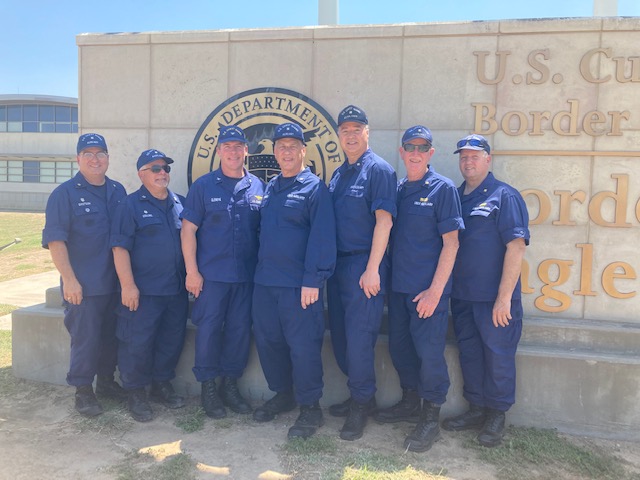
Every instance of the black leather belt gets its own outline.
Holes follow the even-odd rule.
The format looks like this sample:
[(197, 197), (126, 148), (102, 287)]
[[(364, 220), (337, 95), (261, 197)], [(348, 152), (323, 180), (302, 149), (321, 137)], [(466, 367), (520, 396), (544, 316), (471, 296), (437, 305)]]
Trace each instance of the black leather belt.
[(366, 249), (365, 250), (345, 251), (338, 251), (337, 254), (338, 257), (346, 257), (358, 255), (362, 254), (366, 254), (370, 253), (370, 250)]

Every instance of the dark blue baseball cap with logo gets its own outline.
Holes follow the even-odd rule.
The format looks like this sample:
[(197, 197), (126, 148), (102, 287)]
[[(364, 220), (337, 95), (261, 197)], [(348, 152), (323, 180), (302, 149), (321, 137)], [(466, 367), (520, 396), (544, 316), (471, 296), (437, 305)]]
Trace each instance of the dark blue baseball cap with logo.
[(488, 154), (490, 154), (490, 147), (488, 141), (481, 135), (476, 134), (472, 134), (465, 137), (458, 141), (456, 145), (456, 150), (452, 153), (456, 154), (465, 149), (474, 150), (478, 151), (483, 150)]
[(301, 127), (295, 123), (289, 122), (277, 126), (274, 133), (272, 140), (275, 143), (278, 139), (289, 138), (296, 139), (300, 141), (305, 145), (306, 145), (303, 132)]
[(159, 159), (163, 159), (168, 164), (174, 163), (174, 160), (167, 156), (163, 153), (157, 150), (153, 149), (149, 149), (142, 152), (137, 161), (137, 169), (140, 170), (140, 168), (153, 161)]
[(77, 154), (81, 153), (84, 149), (94, 147), (100, 148), (106, 152), (108, 151), (106, 143), (104, 137), (96, 133), (88, 133), (80, 136), (78, 140), (77, 147)]
[(432, 135), (429, 129), (421, 125), (416, 125), (406, 130), (402, 138), (401, 144), (404, 144), (412, 140), (417, 139), (425, 139), (430, 146), (433, 141)]
[(340, 112), (338, 116), (338, 126), (346, 122), (354, 122), (366, 125), (368, 125), (368, 119), (366, 113), (362, 109), (358, 107), (353, 105), (349, 105)]
[(236, 141), (241, 142), (247, 144), (249, 143), (242, 128), (235, 125), (229, 125), (225, 126), (222, 126), (219, 131), (218, 144), (221, 144), (232, 141)]

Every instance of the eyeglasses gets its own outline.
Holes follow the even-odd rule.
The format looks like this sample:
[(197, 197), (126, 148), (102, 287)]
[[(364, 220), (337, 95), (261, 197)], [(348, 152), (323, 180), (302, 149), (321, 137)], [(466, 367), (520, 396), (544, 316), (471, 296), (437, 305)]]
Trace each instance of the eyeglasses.
[(99, 159), (97, 160), (103, 161), (107, 159), (108, 157), (108, 153), (101, 151), (96, 153), (87, 151), (85, 151), (81, 153), (82, 158), (86, 160), (90, 160), (94, 158)]
[(141, 171), (150, 170), (152, 173), (157, 174), (161, 172), (163, 169), (166, 173), (170, 173), (171, 169), (172, 168), (168, 165), (154, 165), (150, 167), (139, 170)]
[(467, 146), (475, 147), (479, 147), (483, 149), (488, 151), (489, 147), (486, 141), (479, 139), (472, 138), (470, 139), (465, 139), (458, 141), (457, 145), (457, 149), (462, 149)]
[(416, 145), (408, 143), (404, 143), (402, 147), (407, 152), (412, 152), (416, 150), (416, 148), (419, 152), (423, 153), (427, 152), (431, 149), (432, 145), (428, 143), (426, 144)]

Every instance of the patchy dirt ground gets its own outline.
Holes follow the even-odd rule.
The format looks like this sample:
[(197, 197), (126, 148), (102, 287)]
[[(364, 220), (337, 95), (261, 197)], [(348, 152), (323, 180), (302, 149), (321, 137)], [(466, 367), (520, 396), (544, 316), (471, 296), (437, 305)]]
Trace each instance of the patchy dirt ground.
[[(311, 479), (322, 478), (312, 465), (299, 474), (289, 470), (290, 463), (283, 451), (288, 429), (295, 420), (297, 412), (281, 416), (269, 424), (256, 424), (247, 416), (231, 414), (228, 418), (214, 421), (205, 417), (203, 429), (187, 434), (175, 421), (189, 421), (196, 417), (198, 398), (191, 398), (187, 409), (172, 411), (154, 403), (155, 419), (144, 425), (133, 421), (122, 406), (114, 402), (104, 402), (107, 412), (94, 420), (88, 420), (75, 413), (72, 407), (74, 389), (14, 380), (0, 394), (0, 479), (93, 479), (141, 478), (141, 473), (179, 453), (187, 454), (196, 467), (190, 469), (195, 478), (256, 479), (270, 480), (294, 478)], [(466, 435), (443, 432), (443, 438), (426, 454), (405, 453), (402, 448), (403, 438), (411, 427), (407, 424), (379, 425), (371, 421), (363, 438), (355, 442), (335, 441), (339, 451), (372, 452), (399, 459), (404, 464), (433, 472), (443, 472), (444, 478), (482, 480), (495, 479), (496, 467), (480, 462), (473, 451), (463, 447)], [(602, 440), (573, 438), (572, 441), (613, 453), (627, 462), (640, 473), (640, 449), (638, 444)], [(325, 415), (326, 424), (318, 433), (335, 439), (343, 420)], [(178, 478), (169, 471), (152, 478)]]

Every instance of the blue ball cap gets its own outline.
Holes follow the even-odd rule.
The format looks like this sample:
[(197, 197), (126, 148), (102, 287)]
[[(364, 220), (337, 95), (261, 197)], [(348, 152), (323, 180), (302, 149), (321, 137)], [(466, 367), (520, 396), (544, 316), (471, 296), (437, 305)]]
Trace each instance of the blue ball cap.
[(349, 105), (340, 112), (338, 116), (338, 126), (346, 122), (355, 122), (363, 124), (368, 126), (368, 119), (366, 114), (363, 110), (358, 107), (353, 105)]
[(222, 126), (219, 131), (218, 142), (219, 145), (228, 142), (232, 141), (236, 141), (241, 142), (247, 144), (249, 143), (242, 128), (235, 125), (228, 125), (226, 126)]
[(157, 150), (153, 149), (149, 149), (142, 152), (137, 161), (137, 168), (138, 170), (147, 164), (155, 160), (159, 159), (163, 159), (168, 164), (174, 163), (174, 160), (168, 157), (163, 153)]
[(472, 134), (463, 138), (457, 142), (456, 147), (457, 149), (452, 153), (457, 154), (463, 149), (476, 150), (478, 151), (483, 150), (490, 154), (490, 147), (488, 141), (481, 135), (476, 134)]
[(96, 133), (88, 133), (80, 136), (78, 140), (77, 147), (77, 154), (81, 153), (84, 149), (93, 147), (97, 147), (102, 149), (106, 152), (108, 151), (106, 143), (104, 137)]
[(427, 141), (427, 143), (431, 145), (433, 141), (432, 135), (429, 129), (421, 125), (416, 125), (406, 130), (402, 138), (401, 144), (404, 144), (412, 140), (417, 139), (423, 139)]
[(274, 133), (272, 140), (275, 143), (277, 140), (285, 138), (291, 138), (296, 139), (300, 141), (305, 145), (306, 145), (302, 128), (298, 124), (289, 122), (277, 126)]

